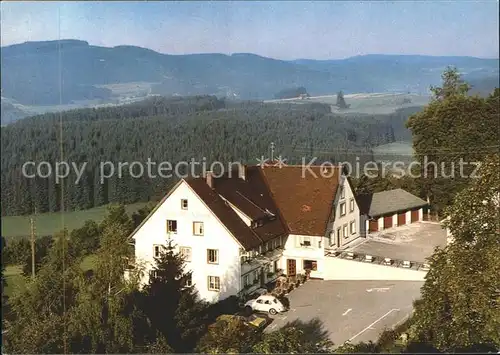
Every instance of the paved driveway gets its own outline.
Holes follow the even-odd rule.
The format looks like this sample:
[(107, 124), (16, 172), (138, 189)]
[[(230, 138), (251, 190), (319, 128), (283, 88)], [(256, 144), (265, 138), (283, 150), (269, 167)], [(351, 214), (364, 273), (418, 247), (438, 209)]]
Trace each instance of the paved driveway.
[(380, 257), (388, 257), (394, 259), (408, 260), (420, 262), (425, 262), (427, 257), (431, 256), (436, 246), (442, 247), (446, 246), (446, 232), (439, 223), (429, 222), (422, 222), (388, 229), (372, 235), (366, 239), (346, 249), (347, 250)]
[(336, 346), (350, 340), (355, 343), (361, 341), (376, 341), (380, 333), (386, 328), (390, 328), (402, 322), (412, 311), (413, 300), (420, 297), (420, 288), (424, 282), (402, 281), (332, 281), (310, 280), (289, 294), (290, 308), (288, 312), (273, 317), (274, 321), (265, 331), (270, 331), (278, 329), (290, 321), (298, 319), (305, 322), (317, 317), (323, 322), (325, 329)]

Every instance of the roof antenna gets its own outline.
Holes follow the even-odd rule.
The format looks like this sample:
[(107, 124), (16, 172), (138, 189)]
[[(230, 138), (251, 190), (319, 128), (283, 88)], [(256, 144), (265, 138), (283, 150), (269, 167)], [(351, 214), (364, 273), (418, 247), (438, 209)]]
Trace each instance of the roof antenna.
[(272, 141), (270, 145), (271, 153), (271, 162), (274, 162), (274, 155), (275, 143), (273, 142)]

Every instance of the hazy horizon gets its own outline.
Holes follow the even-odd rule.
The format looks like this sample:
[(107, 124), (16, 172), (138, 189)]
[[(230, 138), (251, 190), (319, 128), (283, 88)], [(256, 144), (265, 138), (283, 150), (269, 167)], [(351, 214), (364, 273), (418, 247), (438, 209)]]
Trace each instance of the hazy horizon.
[(62, 39), (76, 39), (86, 41), (91, 45), (110, 47), (125, 45), (142, 47), (166, 54), (220, 53), (230, 55), (236, 53), (249, 53), (282, 60), (304, 59), (331, 60), (370, 54), (395, 55), (464, 56), (498, 60), (498, 15), (499, 5), (495, 0), (443, 2), (445, 1), (357, 2), (287, 2), (279, 1), (257, 2), (24, 2), (1, 2), (1, 46), (37, 41), (46, 41)]

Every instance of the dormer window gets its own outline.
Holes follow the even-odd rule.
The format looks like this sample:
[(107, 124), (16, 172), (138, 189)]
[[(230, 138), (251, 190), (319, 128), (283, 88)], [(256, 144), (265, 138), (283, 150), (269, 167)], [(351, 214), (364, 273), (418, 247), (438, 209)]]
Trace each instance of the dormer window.
[(267, 209), (265, 209), (265, 212), (269, 220), (273, 220), (276, 219), (275, 213), (274, 215), (271, 211), (270, 211)]

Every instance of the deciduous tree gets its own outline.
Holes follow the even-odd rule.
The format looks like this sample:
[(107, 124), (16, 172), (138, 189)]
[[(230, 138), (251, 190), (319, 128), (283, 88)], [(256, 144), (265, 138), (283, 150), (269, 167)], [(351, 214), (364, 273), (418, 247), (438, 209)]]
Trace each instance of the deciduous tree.
[(500, 277), (500, 187), (500, 160), (498, 154), (487, 158), (479, 171), (480, 177), (472, 181), (470, 186), (458, 194), (453, 204), (446, 211), (450, 218), (447, 224), (455, 240), (443, 250), (437, 250), (431, 258), (431, 267), (422, 290), (422, 300), (417, 305), (411, 335), (415, 341), (428, 343), (443, 351), (452, 351), (480, 345), (489, 345), (500, 347)]

